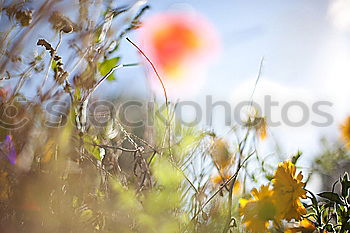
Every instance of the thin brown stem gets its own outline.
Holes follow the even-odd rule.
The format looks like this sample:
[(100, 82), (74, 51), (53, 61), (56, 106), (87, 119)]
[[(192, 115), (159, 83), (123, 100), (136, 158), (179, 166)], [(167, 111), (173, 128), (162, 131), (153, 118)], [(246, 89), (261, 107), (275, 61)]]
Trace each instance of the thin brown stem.
[(134, 46), (145, 58), (150, 64), (156, 75), (162, 87), (164, 94), (166, 105), (167, 107), (168, 105), (168, 98), (165, 86), (157, 70), (152, 62), (142, 50), (133, 42), (127, 37), (126, 40)]
[(222, 185), (220, 187), (214, 194), (207, 199), (207, 200), (201, 207), (193, 217), (192, 216), (191, 222), (202, 212), (207, 204), (211, 202), (216, 195), (221, 192), (224, 187), (231, 182), (235, 183), (234, 182), (236, 181), (238, 174), (240, 170), (246, 162), (254, 153), (250, 153), (252, 154), (249, 154), (237, 169), (236, 173), (233, 175)]

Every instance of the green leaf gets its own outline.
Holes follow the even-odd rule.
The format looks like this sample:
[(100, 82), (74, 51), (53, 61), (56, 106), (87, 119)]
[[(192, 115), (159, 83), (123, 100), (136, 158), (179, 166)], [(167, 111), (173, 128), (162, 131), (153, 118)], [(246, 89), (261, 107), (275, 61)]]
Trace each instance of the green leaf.
[(344, 203), (340, 198), (338, 194), (331, 192), (323, 192), (319, 194), (316, 194), (321, 197), (329, 200), (341, 205), (344, 205)]
[(270, 181), (274, 178), (274, 175), (272, 174), (265, 174), (265, 178)]
[(325, 204), (324, 203), (323, 208), (327, 209), (328, 208), (334, 208), (334, 204), (335, 206), (334, 202), (329, 202)]
[(345, 223), (343, 227), (344, 230), (350, 230), (350, 222), (349, 221)]
[[(103, 76), (107, 75), (109, 71), (119, 63), (120, 59), (120, 57), (116, 57), (111, 59), (110, 59), (98, 64), (98, 70), (101, 76)], [(114, 72), (106, 79), (109, 81), (117, 80), (116, 79), (114, 75)]]
[(81, 220), (83, 221), (87, 221), (93, 217), (93, 211), (90, 209), (85, 209), (87, 210), (83, 210), (81, 213)]
[(315, 196), (312, 192), (309, 191), (309, 192), (311, 195), (311, 197), (308, 197), (311, 199), (312, 203), (312, 204), (314, 207), (314, 208), (318, 210), (318, 204), (317, 200)]
[(296, 164), (299, 158), (301, 157), (302, 153), (303, 152), (299, 151), (292, 157), (291, 162), (294, 164)]
[(341, 180), (341, 193), (343, 198), (344, 196), (344, 199), (348, 198), (349, 194), (350, 185), (350, 181), (349, 178), (348, 173), (345, 173), (342, 179)]
[(54, 59), (51, 64), (51, 67), (54, 72), (57, 68), (57, 63)]
[(85, 144), (84, 147), (85, 149), (97, 159), (101, 161), (102, 159), (100, 153), (99, 147), (94, 145), (95, 144), (99, 144), (99, 140), (97, 138), (93, 138), (87, 135), (83, 138)]
[(329, 225), (328, 223), (325, 227), (325, 230), (328, 232), (335, 232), (333, 225), (329, 223)]

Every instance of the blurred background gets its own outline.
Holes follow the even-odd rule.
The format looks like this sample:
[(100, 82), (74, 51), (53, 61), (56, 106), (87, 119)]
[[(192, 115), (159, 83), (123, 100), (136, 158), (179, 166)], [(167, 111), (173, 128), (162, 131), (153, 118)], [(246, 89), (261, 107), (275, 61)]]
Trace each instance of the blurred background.
[[(203, 1), (138, 0), (128, 1), (98, 0), (60, 1), (0, 0), (1, 11), (0, 22), (0, 230), (7, 228), (10, 233), (22, 232), (26, 228), (38, 233), (42, 229), (52, 232), (89, 232), (114, 232), (115, 227), (124, 227), (126, 232), (154, 232), (162, 226), (164, 230), (186, 228), (193, 224), (195, 232), (213, 232), (221, 224), (229, 228), (233, 217), (239, 220), (239, 198), (250, 195), (249, 191), (276, 178), (276, 168), (279, 162), (289, 160), (302, 172), (306, 188), (315, 192), (332, 189), (333, 183), (346, 171), (350, 171), (350, 94), (348, 90), (350, 71), (350, 0), (266, 1), (257, 0)], [(134, 127), (125, 123), (139, 121), (152, 124)], [(23, 119), (29, 120), (26, 125), (15, 125)], [(195, 125), (178, 124), (178, 120)], [(230, 202), (226, 216), (226, 200)], [(296, 174), (291, 170), (292, 181)]]
[[(259, 144), (259, 149), (265, 154), (273, 153), (277, 146), (286, 158), (300, 150), (304, 153), (303, 167), (309, 167), (313, 158), (324, 151), (321, 140), (335, 142), (340, 138), (339, 126), (350, 112), (348, 101), (350, 97), (349, 87), (350, 63), (350, 0), (308, 0), (280, 1), (276, 0), (264, 1), (256, 0), (246, 1), (242, 0), (202, 1), (138, 0), (140, 1), (118, 1), (111, 3), (111, 7), (119, 8), (131, 6), (131, 10), (111, 26), (118, 31), (120, 26), (131, 20), (142, 6), (147, 4), (152, 7), (144, 13), (139, 30), (130, 32), (129, 37), (143, 49), (159, 70), (169, 95), (170, 101), (193, 101), (199, 104), (205, 113), (206, 96), (211, 96), (213, 102), (226, 101), (233, 108), (242, 101), (250, 101), (252, 96), (254, 101), (263, 107), (265, 95), (270, 95), (273, 101), (278, 101), (279, 106), (273, 108), (270, 121), (281, 121), (282, 106), (289, 101), (300, 101), (306, 104), (310, 112), (307, 122), (299, 127), (293, 127), (283, 123), (277, 127), (268, 127), (266, 139)], [(126, 96), (130, 98), (152, 99), (155, 95), (159, 100), (163, 100), (163, 92), (152, 69), (135, 47), (125, 40), (122, 40), (118, 54), (122, 54), (121, 63), (131, 63), (140, 62), (146, 65), (118, 70), (115, 74), (117, 82), (104, 82), (94, 95), (111, 98)], [(190, 29), (201, 28), (193, 34), (194, 38), (181, 37), (182, 33), (189, 34), (180, 27), (171, 32), (166, 32), (167, 39), (178, 36), (189, 44), (177, 54), (179, 60), (185, 57), (185, 63), (166, 68), (167, 64), (176, 64), (176, 60), (158, 61), (157, 56), (167, 53), (167, 48), (159, 48), (160, 54), (154, 51), (156, 44), (147, 47), (153, 39), (151, 34), (159, 29), (167, 21), (178, 21)], [(224, 110), (216, 106), (213, 116), (212, 124), (208, 125), (204, 115), (198, 127), (214, 131), (224, 138), (232, 126), (226, 126)], [(332, 116), (331, 124), (324, 127), (314, 126), (311, 122), (325, 120), (312, 112), (312, 105), (318, 101), (328, 101), (331, 105), (323, 106), (322, 111)], [(45, 25), (27, 37), (25, 43), (35, 45), (38, 38), (45, 38), (51, 41), (57, 41), (57, 35), (49, 29), (51, 25)], [(74, 19), (77, 15), (67, 3), (62, 4), (58, 3), (55, 7)], [(39, 81), (34, 79), (25, 83), (25, 92), (34, 98), (36, 93), (32, 91)], [(292, 121), (299, 121), (304, 114), (297, 108), (290, 108), (289, 116)], [(193, 109), (184, 110), (184, 115), (190, 122), (193, 117)], [(69, 46), (63, 42), (58, 51), (63, 57)], [(7, 27), (7, 18), (2, 16), (1, 27)], [(256, 82), (262, 59), (261, 74), (258, 82)], [(187, 49), (196, 56), (186, 56)], [(175, 18), (165, 18), (173, 14)], [(69, 34), (64, 39), (69, 41)], [(256, 85), (255, 94), (251, 95)], [(102, 9), (95, 8), (97, 13)]]
[[(264, 1), (255, 0), (251, 1), (238, 0), (232, 1), (155, 1), (150, 0), (148, 3), (153, 7), (143, 16), (145, 20), (160, 12), (175, 11), (196, 12), (204, 17), (214, 28), (218, 42), (218, 49), (211, 59), (201, 71), (200, 78), (196, 77), (197, 84), (184, 94), (179, 90), (176, 97), (183, 100), (193, 100), (204, 106), (206, 95), (212, 95), (213, 101), (227, 101), (233, 105), (240, 101), (249, 99), (254, 86), (262, 57), (264, 58), (261, 76), (254, 95), (254, 101), (262, 104), (265, 95), (270, 95), (282, 105), (288, 101), (301, 101), (307, 104), (311, 112), (312, 103), (319, 101), (330, 101), (333, 106), (325, 106), (322, 110), (332, 115), (334, 121), (327, 127), (319, 127), (311, 125), (311, 121), (323, 121), (311, 114), (307, 123), (301, 127), (290, 127), (284, 124), (268, 129), (270, 137), (262, 144), (269, 144), (267, 148), (271, 147), (271, 141), (277, 141), (286, 154), (294, 153), (298, 150), (304, 151), (304, 156), (310, 159), (320, 151), (320, 138), (325, 137), (331, 140), (339, 139), (339, 126), (349, 112), (348, 102), (350, 95), (349, 91), (350, 59), (349, 41), (350, 37), (350, 1), (344, 0), (276, 1), (278, 0)], [(112, 85), (105, 85), (109, 95), (116, 93), (120, 90), (137, 95), (145, 95), (141, 90), (145, 87), (144, 82), (144, 69), (140, 68), (120, 70), (120, 80)], [(213, 128), (225, 134), (223, 110), (218, 107), (214, 114)], [(122, 47), (126, 60), (138, 60), (138, 54), (129, 43), (124, 42)], [(281, 107), (274, 107), (272, 118), (275, 121), (281, 120)], [(291, 108), (291, 119), (296, 121), (300, 120), (299, 108)], [(188, 75), (185, 79), (190, 80), (195, 78)], [(136, 31), (134, 36), (135, 40), (139, 38)], [(125, 4), (134, 2), (125, 0)]]

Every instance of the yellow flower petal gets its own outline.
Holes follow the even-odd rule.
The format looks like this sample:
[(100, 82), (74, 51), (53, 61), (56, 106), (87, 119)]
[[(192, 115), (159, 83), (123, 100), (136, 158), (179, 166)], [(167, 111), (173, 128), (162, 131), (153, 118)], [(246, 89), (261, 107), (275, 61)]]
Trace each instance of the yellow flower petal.
[(300, 198), (306, 198), (306, 192), (304, 188), (305, 184), (302, 181), (303, 176), (300, 172), (296, 177), (296, 168), (294, 164), (289, 161), (285, 161), (287, 162), (280, 163), (275, 173), (274, 178), (272, 181), (273, 185), (276, 204), (278, 211), (279, 218), (289, 220), (295, 219), (297, 220), (301, 219), (301, 216), (306, 214), (306, 210), (300, 201)]
[(240, 199), (240, 206), (239, 211), (241, 216), (243, 216), (242, 221), (248, 230), (254, 233), (266, 232), (269, 222), (275, 218), (276, 210), (273, 199), (273, 191), (267, 186), (261, 186), (260, 191), (254, 188), (251, 192), (253, 198), (248, 200)]

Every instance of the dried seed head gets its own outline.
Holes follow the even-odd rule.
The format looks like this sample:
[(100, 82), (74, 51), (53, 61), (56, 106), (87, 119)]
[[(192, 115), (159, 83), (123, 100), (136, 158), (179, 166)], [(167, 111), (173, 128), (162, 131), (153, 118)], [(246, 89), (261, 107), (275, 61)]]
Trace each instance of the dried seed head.
[(20, 4), (14, 4), (4, 8), (9, 18), (15, 18), (17, 22), (18, 22), (23, 26), (27, 26), (31, 23), (33, 11), (28, 9), (20, 9), (24, 6)]
[(32, 19), (32, 13), (34, 13), (30, 10), (20, 10), (16, 12), (15, 16), (17, 21), (23, 26), (27, 26), (31, 23)]
[(54, 11), (51, 16), (50, 15), (49, 21), (51, 24), (53, 29), (57, 31), (61, 31), (65, 33), (70, 33), (74, 31), (74, 23), (67, 17), (61, 14), (62, 13), (58, 11)]

